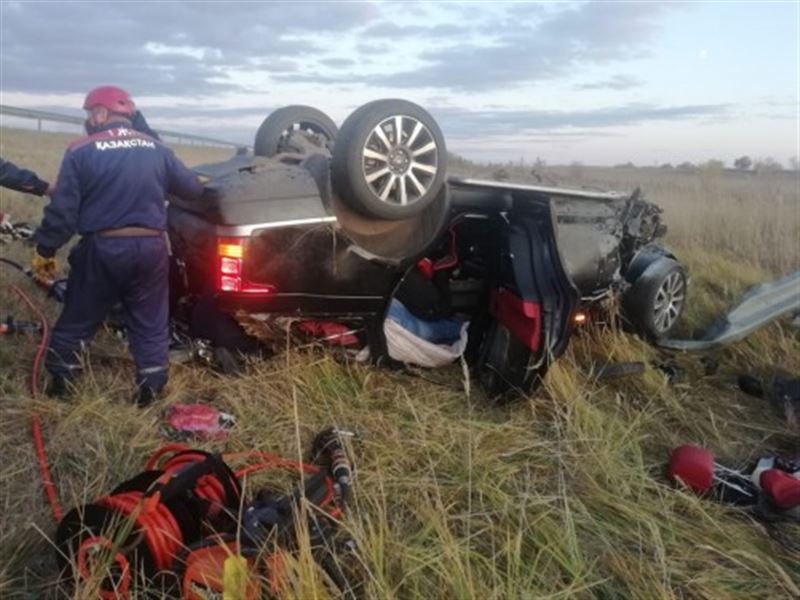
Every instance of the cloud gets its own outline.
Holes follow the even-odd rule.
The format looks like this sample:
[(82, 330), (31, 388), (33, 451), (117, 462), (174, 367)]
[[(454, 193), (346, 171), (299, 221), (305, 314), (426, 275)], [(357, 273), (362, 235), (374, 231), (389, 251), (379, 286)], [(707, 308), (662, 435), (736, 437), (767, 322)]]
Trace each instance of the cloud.
[[(366, 29), (364, 34), (371, 39), (391, 41), (399, 37), (424, 36), (436, 43), (420, 44), (417, 52), (413, 46), (404, 47), (410, 58), (422, 61), (422, 66), (400, 72), (369, 74), (354, 72), (332, 77), (337, 80), (396, 88), (447, 88), (459, 91), (489, 91), (553, 79), (574, 73), (577, 69), (644, 56), (658, 31), (661, 17), (665, 11), (675, 9), (672, 5), (657, 3), (611, 3), (589, 2), (565, 9), (545, 10), (535, 7), (513, 6), (513, 13), (482, 14), (480, 26), (474, 28), (481, 36), (464, 38), (465, 32), (472, 31), (471, 26), (447, 26), (438, 34), (434, 34), (436, 27), (402, 26), (386, 21), (379, 22)], [(385, 51), (387, 56), (396, 51), (393, 45), (376, 42), (362, 42), (360, 50)], [(471, 6), (473, 12), (481, 9)]]
[(346, 67), (350, 67), (355, 66), (356, 62), (353, 58), (337, 57), (331, 57), (318, 60), (320, 64), (325, 66), (338, 69)]
[(379, 18), (378, 6), (373, 3), (193, 3), (189, 2), (137, 3), (4, 3), (2, 7), (2, 33), (0, 37), (1, 87), (5, 91), (50, 92), (71, 92), (88, 89), (101, 83), (121, 83), (137, 95), (169, 95), (200, 96), (239, 89), (241, 85), (232, 75), (243, 72), (283, 70), (297, 57), (319, 54), (319, 48), (311, 41), (298, 41), (298, 36), (340, 33), (356, 29)]
[[(731, 107), (723, 104), (705, 105), (657, 106), (645, 104), (631, 104), (622, 106), (578, 111), (512, 110), (471, 111), (451, 108), (431, 109), (446, 136), (455, 137), (505, 136), (542, 131), (552, 136), (555, 130), (571, 128), (589, 129), (630, 126), (647, 122), (688, 120), (712, 117), (723, 118)], [(569, 132), (560, 132), (561, 136)]]
[(640, 87), (645, 83), (641, 80), (632, 76), (617, 74), (608, 79), (585, 83), (573, 87), (578, 90), (594, 90), (607, 89), (620, 91)]
[[(428, 88), (466, 92), (505, 89), (573, 74), (578, 70), (642, 55), (657, 34), (662, 13), (672, 7), (654, 3), (583, 3), (575, 5), (488, 4), (452, 5), (414, 5), (416, 12), (404, 5), (372, 2), (205, 2), (121, 3), (61, 2), (3, 2), (0, 47), (3, 91), (66, 93), (88, 89), (101, 83), (119, 83), (137, 95), (206, 96), (247, 90), (248, 81), (361, 85), (408, 89)], [(624, 89), (625, 81), (610, 81), (612, 89)]]
[(399, 25), (392, 21), (384, 21), (363, 29), (359, 37), (381, 39), (390, 43), (402, 38), (431, 38), (460, 36), (473, 30), (473, 26), (470, 21), (465, 21), (460, 24), (445, 23), (433, 25)]

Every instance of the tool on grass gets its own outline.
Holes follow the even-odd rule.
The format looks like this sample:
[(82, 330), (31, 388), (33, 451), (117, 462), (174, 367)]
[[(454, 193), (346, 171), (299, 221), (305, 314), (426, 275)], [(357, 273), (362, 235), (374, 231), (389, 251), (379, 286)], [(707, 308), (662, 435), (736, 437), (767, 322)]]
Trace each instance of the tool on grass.
[(698, 494), (709, 494), (724, 503), (755, 508), (760, 515), (773, 515), (800, 520), (800, 457), (766, 456), (759, 459), (753, 467), (745, 469), (733, 469), (717, 463), (712, 452), (699, 446), (685, 445), (677, 448), (672, 452), (667, 473), (671, 480), (681, 482)]
[(19, 240), (27, 240), (32, 239), (36, 228), (30, 224), (21, 222), (15, 223), (11, 221), (11, 214), (0, 212), (0, 242), (7, 242)]
[(30, 268), (25, 267), (14, 261), (4, 257), (0, 257), (0, 262), (4, 263), (18, 270), (27, 276), (40, 287), (47, 291), (49, 297), (53, 298), (59, 302), (63, 302), (66, 293), (67, 285), (67, 278), (51, 279), (46, 279), (38, 277)]
[(7, 334), (41, 333), (42, 327), (41, 323), (34, 321), (22, 321), (16, 320), (13, 316), (9, 315), (4, 320), (0, 321), (0, 335)]

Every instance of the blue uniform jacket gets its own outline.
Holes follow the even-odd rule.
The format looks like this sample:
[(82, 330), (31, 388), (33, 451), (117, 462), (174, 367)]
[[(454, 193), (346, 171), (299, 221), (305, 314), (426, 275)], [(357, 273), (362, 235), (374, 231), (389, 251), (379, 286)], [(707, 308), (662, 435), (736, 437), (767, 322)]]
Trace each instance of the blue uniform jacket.
[(48, 185), (46, 181), (39, 179), (35, 173), (29, 170), (21, 169), (12, 163), (0, 158), (0, 186), (6, 187), (15, 190), (35, 194), (41, 196), (47, 191)]
[(100, 131), (72, 143), (64, 155), (55, 191), (45, 211), (43, 220), (35, 235), (40, 254), (50, 257), (77, 232), (84, 235), (103, 230), (134, 226), (166, 230), (166, 216), (165, 197), (169, 193), (191, 200), (199, 198), (204, 189), (196, 174), (191, 171), (161, 142), (134, 130), (126, 121), (107, 124)]

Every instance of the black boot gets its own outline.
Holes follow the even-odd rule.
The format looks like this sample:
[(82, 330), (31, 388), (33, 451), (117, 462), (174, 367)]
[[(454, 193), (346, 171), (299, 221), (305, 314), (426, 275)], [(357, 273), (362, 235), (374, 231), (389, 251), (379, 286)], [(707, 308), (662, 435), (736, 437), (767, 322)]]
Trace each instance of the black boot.
[(71, 386), (70, 388), (67, 378), (62, 376), (54, 375), (46, 387), (45, 394), (49, 397), (64, 400), (68, 400), (72, 394)]
[(141, 408), (146, 408), (159, 398), (159, 390), (154, 390), (148, 386), (142, 384), (139, 388), (134, 399), (137, 406)]

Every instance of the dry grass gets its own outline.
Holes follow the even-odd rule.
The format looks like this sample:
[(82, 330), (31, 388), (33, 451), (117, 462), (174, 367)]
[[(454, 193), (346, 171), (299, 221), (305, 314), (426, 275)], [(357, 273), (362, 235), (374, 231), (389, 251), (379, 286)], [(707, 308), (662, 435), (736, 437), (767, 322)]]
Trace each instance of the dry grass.
[[(788, 598), (800, 596), (800, 557), (774, 542), (763, 526), (738, 511), (698, 499), (666, 484), (663, 465), (673, 445), (690, 442), (707, 445), (735, 465), (769, 450), (797, 447), (797, 438), (769, 406), (735, 391), (733, 381), (744, 370), (765, 375), (777, 367), (800, 373), (800, 338), (786, 323), (777, 323), (714, 355), (722, 368), (706, 377), (696, 356), (664, 355), (639, 340), (614, 330), (590, 329), (575, 338), (566, 356), (553, 367), (542, 391), (503, 408), (491, 407), (474, 387), (466, 397), (458, 367), (428, 374), (442, 384), (376, 369), (337, 363), (323, 352), (294, 350), (252, 365), (244, 378), (222, 378), (196, 367), (174, 366), (167, 402), (209, 400), (240, 419), (226, 449), (258, 448), (296, 457), (319, 428), (332, 423), (357, 429), (362, 439), (354, 447), (358, 473), (357, 508), (345, 523), (358, 540), (368, 575), (368, 598)], [(0, 465), (0, 597), (35, 597), (53, 594), (52, 520), (42, 494), (28, 427), (32, 409), (42, 414), (53, 470), (65, 506), (93, 499), (141, 469), (144, 456), (164, 442), (157, 430), (159, 407), (141, 411), (127, 404), (131, 375), (125, 348), (105, 334), (94, 347), (89, 371), (73, 404), (31, 400), (24, 386), (36, 339), (12, 338), (0, 341), (1, 445), (4, 459)], [(739, 218), (730, 213), (730, 228), (742, 235), (756, 217), (761, 231), (795, 231), (792, 237), (729, 237), (714, 210), (697, 204), (701, 186), (688, 175), (666, 175), (649, 186), (646, 174), (637, 172), (621, 184), (641, 185), (670, 211), (671, 240), (694, 274), (686, 329), (698, 328), (751, 284), (797, 264), (796, 223), (784, 222), (797, 211), (798, 195), (785, 197), (786, 212), (743, 209)], [(686, 376), (675, 384), (649, 366), (644, 375), (598, 383), (591, 375), (592, 363), (624, 360), (676, 361)], [(28, 139), (3, 132), (0, 153), (51, 175), (58, 162), (44, 140), (21, 149)], [(3, 190), (1, 207), (20, 215), (38, 215), (42, 203)], [(301, 565), (294, 598), (328, 597), (324, 587)], [(725, 190), (739, 188), (722, 174), (712, 194), (718, 204), (736, 206)], [(0, 306), (20, 315), (25, 311), (2, 287)], [(2, 248), (2, 252), (24, 257), (28, 248)], [(751, 199), (763, 208), (771, 195)], [(696, 211), (680, 219), (680, 206)], [(13, 273), (3, 272), (4, 281), (18, 281)], [(779, 181), (773, 189), (792, 190)], [(87, 589), (74, 597), (93, 597)]]

